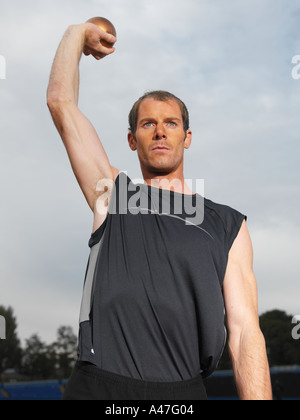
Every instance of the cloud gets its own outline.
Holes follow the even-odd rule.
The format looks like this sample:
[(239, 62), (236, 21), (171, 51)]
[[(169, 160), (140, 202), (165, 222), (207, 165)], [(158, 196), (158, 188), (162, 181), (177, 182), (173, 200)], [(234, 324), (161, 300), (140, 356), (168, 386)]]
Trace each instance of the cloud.
[(285, 308), (289, 314), (299, 314), (299, 308), (300, 285), (299, 280), (300, 264), (298, 256), (298, 252), (300, 245), (300, 228), (289, 220), (274, 222), (267, 227), (253, 228), (252, 239), (256, 251), (255, 258), (255, 269), (259, 287), (260, 297), (260, 308), (262, 312), (271, 308)]

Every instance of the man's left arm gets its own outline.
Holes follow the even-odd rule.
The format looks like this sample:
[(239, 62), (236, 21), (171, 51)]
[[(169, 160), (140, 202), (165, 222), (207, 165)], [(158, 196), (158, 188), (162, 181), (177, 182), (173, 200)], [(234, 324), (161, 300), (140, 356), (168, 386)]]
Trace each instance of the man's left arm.
[(229, 349), (232, 361), (237, 388), (241, 400), (272, 400), (272, 391), (269, 366), (267, 356), (265, 340), (261, 331), (259, 324), (257, 289), (257, 285), (253, 269), (253, 253), (252, 244), (246, 223), (244, 222), (238, 235), (230, 251), (228, 265), (224, 282), (224, 294), (229, 334)]

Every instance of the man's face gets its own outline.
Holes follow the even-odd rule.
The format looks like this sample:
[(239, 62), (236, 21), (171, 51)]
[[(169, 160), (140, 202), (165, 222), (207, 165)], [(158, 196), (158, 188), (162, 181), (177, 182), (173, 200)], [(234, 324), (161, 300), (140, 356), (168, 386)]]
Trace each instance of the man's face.
[(129, 145), (132, 150), (137, 150), (143, 173), (146, 172), (147, 175), (162, 174), (169, 174), (175, 172), (181, 167), (183, 168), (184, 149), (190, 148), (192, 134), (189, 129), (186, 133), (184, 130), (181, 110), (177, 102), (173, 100), (163, 102), (148, 98), (141, 103), (138, 116), (137, 130), (135, 134), (129, 133), (128, 137)]

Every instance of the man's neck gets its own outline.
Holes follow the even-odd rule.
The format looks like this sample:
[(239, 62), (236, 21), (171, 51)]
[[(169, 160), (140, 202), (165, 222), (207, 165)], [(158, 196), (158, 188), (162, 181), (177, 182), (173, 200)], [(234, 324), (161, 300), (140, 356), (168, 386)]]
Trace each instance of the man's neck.
[(181, 174), (175, 173), (177, 174), (150, 174), (144, 175), (144, 180), (146, 184), (152, 187), (161, 189), (168, 190), (183, 194), (192, 195), (193, 193), (186, 183), (182, 172)]

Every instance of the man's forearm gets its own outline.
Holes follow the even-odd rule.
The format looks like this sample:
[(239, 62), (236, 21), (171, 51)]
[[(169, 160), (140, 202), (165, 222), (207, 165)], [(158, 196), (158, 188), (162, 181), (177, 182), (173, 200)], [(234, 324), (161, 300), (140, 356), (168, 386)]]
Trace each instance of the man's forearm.
[(239, 395), (241, 400), (272, 400), (272, 389), (271, 385), (269, 365), (267, 357), (265, 342), (264, 338), (261, 332), (256, 330), (243, 333), (239, 338), (234, 339), (229, 342), (229, 347), (233, 365), (236, 383)]
[(85, 32), (86, 28), (85, 23), (81, 25), (73, 25), (68, 28), (60, 44), (56, 54), (52, 68), (48, 90), (48, 102), (60, 102), (71, 101), (78, 105), (79, 80), (79, 63), (83, 52), (85, 41)]

